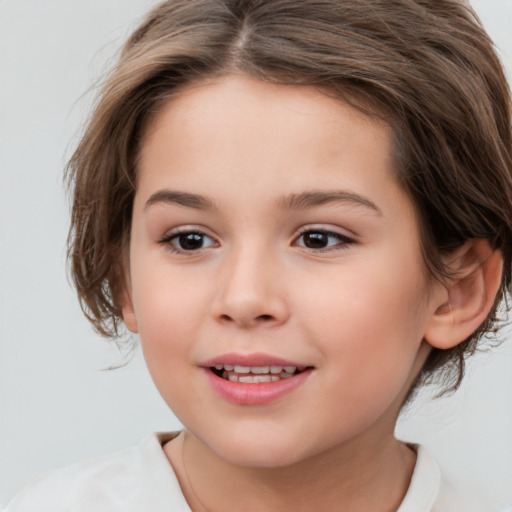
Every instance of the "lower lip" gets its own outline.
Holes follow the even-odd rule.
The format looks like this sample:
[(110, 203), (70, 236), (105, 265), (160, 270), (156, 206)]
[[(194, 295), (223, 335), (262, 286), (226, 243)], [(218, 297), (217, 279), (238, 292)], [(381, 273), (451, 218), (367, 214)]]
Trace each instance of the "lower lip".
[(291, 377), (272, 382), (246, 383), (235, 382), (224, 379), (216, 375), (210, 369), (205, 368), (208, 379), (215, 392), (225, 399), (233, 403), (240, 405), (262, 405), (271, 403), (292, 392), (303, 384), (312, 372), (312, 369), (307, 369)]

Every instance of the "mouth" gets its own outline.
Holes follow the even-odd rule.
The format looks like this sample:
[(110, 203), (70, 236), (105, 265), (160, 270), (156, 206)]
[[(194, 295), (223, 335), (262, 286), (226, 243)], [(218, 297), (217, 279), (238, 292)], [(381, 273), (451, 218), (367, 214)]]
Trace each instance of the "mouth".
[(209, 367), (209, 370), (218, 377), (231, 382), (236, 382), (248, 384), (265, 383), (277, 382), (283, 380), (291, 378), (311, 368), (306, 366), (280, 366), (276, 365), (266, 366), (247, 366), (227, 364), (217, 364)]
[(264, 405), (275, 403), (294, 393), (306, 384), (316, 367), (301, 364), (296, 361), (286, 360), (271, 354), (259, 353), (226, 353), (204, 362), (200, 365), (205, 373), (210, 386), (221, 398), (237, 405), (251, 406)]

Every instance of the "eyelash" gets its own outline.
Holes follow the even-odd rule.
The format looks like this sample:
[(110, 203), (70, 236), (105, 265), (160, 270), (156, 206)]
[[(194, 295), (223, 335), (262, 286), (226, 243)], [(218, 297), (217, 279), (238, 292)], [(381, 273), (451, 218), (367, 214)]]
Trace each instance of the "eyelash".
[[(213, 246), (217, 243), (213, 239), (213, 238), (198, 230), (191, 229), (169, 233), (157, 242), (164, 246), (173, 253), (178, 254), (192, 254)], [(307, 247), (306, 245), (297, 245), (312, 252), (317, 253), (346, 249), (350, 245), (355, 243), (354, 239), (336, 232), (321, 228), (315, 229), (310, 227), (306, 227), (299, 230), (299, 234), (294, 241), (296, 245), (298, 240), (308, 234), (320, 235), (329, 238), (338, 240), (336, 244), (318, 248)], [(205, 247), (199, 247), (195, 249), (186, 249), (180, 248), (174, 245), (173, 241), (178, 240), (182, 236), (186, 236), (195, 235), (201, 238), (202, 243), (206, 239), (210, 239), (213, 243)]]
[[(203, 241), (206, 237), (207, 238), (213, 241), (213, 239), (204, 233), (199, 230), (191, 229), (185, 229), (173, 232), (165, 236), (157, 242), (166, 247), (166, 249), (176, 254), (185, 254), (189, 255), (198, 252), (202, 249), (205, 249), (205, 247), (201, 247), (197, 249), (191, 250), (180, 248), (173, 244), (173, 240), (179, 240), (179, 237), (189, 235), (195, 235), (202, 238)], [(212, 243), (209, 247), (214, 245)]]
[(326, 252), (336, 250), (342, 250), (347, 249), (350, 245), (355, 243), (355, 240), (347, 236), (340, 233), (323, 228), (316, 228), (307, 227), (299, 229), (299, 236), (294, 240), (298, 240), (302, 237), (307, 234), (313, 234), (317, 235), (320, 234), (329, 238), (333, 238), (337, 239), (338, 243), (337, 244), (321, 248), (310, 248), (303, 246), (299, 246), (310, 250), (316, 253), (321, 252)]

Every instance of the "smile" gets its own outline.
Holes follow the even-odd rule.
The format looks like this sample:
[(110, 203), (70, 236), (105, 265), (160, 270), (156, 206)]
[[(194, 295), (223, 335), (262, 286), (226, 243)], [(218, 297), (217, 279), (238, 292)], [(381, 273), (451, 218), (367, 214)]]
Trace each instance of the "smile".
[(271, 404), (285, 398), (301, 388), (315, 370), (314, 366), (308, 366), (265, 354), (240, 354), (230, 353), (204, 362), (200, 365), (212, 390), (224, 400), (237, 405), (251, 406)]
[(288, 379), (305, 370), (305, 367), (289, 366), (248, 366), (224, 364), (219, 364), (209, 368), (214, 374), (223, 379), (233, 382), (247, 383), (250, 384), (276, 382), (284, 379)]

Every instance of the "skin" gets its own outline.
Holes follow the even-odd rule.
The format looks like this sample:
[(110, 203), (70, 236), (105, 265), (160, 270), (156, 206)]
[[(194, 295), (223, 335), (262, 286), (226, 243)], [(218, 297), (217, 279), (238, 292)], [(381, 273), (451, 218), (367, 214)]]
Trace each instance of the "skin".
[[(192, 510), (218, 511), (235, 505), (247, 511), (331, 510), (384, 512), (396, 510), (406, 492), (415, 462), (415, 452), (394, 439), (393, 432), (400, 406), (431, 348), (424, 340), (446, 298), (444, 287), (433, 285), (422, 260), (417, 220), (412, 203), (395, 178), (391, 150), (392, 131), (384, 122), (368, 118), (351, 107), (307, 87), (271, 85), (243, 76), (230, 76), (189, 87), (160, 111), (145, 134), (139, 162), (123, 312), (126, 325), (140, 336), (148, 368), (160, 393), (185, 427), (185, 433), (164, 447)], [(272, 404), (253, 406), (236, 405), (222, 398), (211, 387), (200, 363), (228, 352), (244, 353), (262, 352), (314, 367), (304, 384)], [(345, 198), (307, 207), (284, 207), (285, 197), (310, 192), (342, 192)], [(212, 204), (205, 209), (162, 199), (166, 190), (202, 195)], [(177, 231), (203, 233), (201, 248), (182, 252)], [(305, 232), (324, 234), (325, 248), (308, 247)]]

